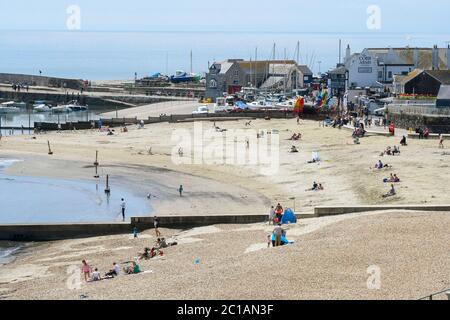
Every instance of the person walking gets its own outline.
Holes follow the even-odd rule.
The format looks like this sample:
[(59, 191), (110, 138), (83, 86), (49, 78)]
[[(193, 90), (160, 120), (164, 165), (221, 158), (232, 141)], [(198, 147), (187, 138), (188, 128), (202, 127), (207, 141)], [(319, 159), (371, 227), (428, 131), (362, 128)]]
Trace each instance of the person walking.
[(122, 197), (121, 202), (121, 208), (123, 221), (125, 222), (125, 217), (126, 207), (126, 203), (124, 199)]
[(157, 239), (159, 237), (161, 237), (161, 234), (159, 230), (159, 219), (156, 215), (153, 220), (154, 224), (155, 231)]
[(179, 189), (178, 190), (181, 198), (183, 195), (183, 190), (184, 192), (183, 185), (180, 185)]
[(274, 206), (271, 206), (269, 213), (269, 225), (273, 224), (273, 222), (275, 214), (275, 210)]
[(443, 145), (444, 139), (442, 134), (443, 133), (439, 134), (439, 147), (440, 149), (444, 149), (444, 143)]

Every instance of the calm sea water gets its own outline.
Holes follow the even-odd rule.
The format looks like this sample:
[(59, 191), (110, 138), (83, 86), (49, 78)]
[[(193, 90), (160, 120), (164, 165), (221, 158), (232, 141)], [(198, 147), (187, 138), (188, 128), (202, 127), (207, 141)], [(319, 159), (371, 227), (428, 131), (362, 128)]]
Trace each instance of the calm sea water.
[(207, 71), (208, 61), (220, 60), (228, 58), (241, 58), (248, 59), (255, 56), (255, 48), (258, 47), (258, 59), (271, 59), (273, 43), (276, 42), (276, 57), (284, 60), (286, 48), (286, 57), (292, 60), (295, 56), (296, 41), (300, 41), (300, 62), (311, 66), (314, 72), (325, 71), (338, 63), (338, 40), (343, 39), (343, 53), (347, 44), (351, 45), (352, 51), (359, 51), (366, 47), (426, 46), (430, 47), (436, 44), (443, 48), (450, 38), (450, 34), (408, 34), (376, 32), (351, 34), (319, 33), (207, 32), (117, 32), (25, 31), (0, 31), (0, 72), (35, 74), (42, 70), (44, 75), (79, 78), (92, 80), (111, 79), (132, 79), (136, 71), (139, 76), (150, 75), (159, 72), (173, 74), (178, 68), (190, 72), (190, 51), (193, 50), (193, 71), (198, 73)]
[(12, 176), (4, 173), (4, 168), (13, 164), (15, 160), (0, 159), (0, 200), (1, 204), (0, 215), (0, 224), (35, 223), (95, 222), (108, 222), (121, 221), (120, 198), (127, 199), (127, 216), (145, 216), (151, 212), (151, 207), (144, 195), (137, 195), (133, 192), (115, 184), (111, 184), (112, 194), (108, 198), (104, 192), (104, 180), (99, 184), (95, 181), (88, 181)]

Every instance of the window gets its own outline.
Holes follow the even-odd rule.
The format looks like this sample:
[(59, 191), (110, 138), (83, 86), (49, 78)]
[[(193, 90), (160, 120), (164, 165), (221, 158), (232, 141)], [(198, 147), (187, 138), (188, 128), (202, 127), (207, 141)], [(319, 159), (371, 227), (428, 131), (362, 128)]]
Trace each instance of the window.
[(210, 80), (209, 85), (210, 88), (217, 88), (217, 81), (215, 79), (211, 79), (213, 80)]
[(383, 73), (384, 72), (380, 71), (378, 73), (378, 79), (382, 79), (383, 77)]
[(235, 70), (234, 72), (234, 76), (237, 77), (239, 76), (239, 70)]
[(391, 79), (393, 75), (391, 70), (390, 72), (389, 70), (388, 74), (388, 78)]

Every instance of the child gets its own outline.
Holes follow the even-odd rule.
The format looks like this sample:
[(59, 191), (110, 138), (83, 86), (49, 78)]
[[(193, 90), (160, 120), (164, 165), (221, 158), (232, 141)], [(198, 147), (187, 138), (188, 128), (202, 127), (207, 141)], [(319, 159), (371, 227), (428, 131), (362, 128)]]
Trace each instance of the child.
[(268, 235), (267, 238), (268, 248), (270, 248), (271, 244), (272, 240), (271, 242), (271, 235)]

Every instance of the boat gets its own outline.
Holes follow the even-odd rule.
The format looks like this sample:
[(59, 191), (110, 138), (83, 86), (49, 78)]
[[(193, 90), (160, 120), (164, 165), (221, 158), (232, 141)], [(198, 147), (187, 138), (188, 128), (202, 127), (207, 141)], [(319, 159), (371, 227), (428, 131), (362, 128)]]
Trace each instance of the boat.
[(71, 110), (68, 106), (64, 105), (60, 105), (62, 106), (57, 106), (52, 108), (51, 111), (54, 113), (66, 113), (71, 112)]
[(25, 102), (21, 102), (9, 101), (10, 102), (5, 102), (0, 104), (3, 107), (14, 107), (22, 109), (26, 109), (27, 105)]
[(36, 112), (49, 112), (51, 111), (51, 107), (45, 104), (37, 104), (36, 106), (36, 103), (33, 107), (33, 110)]
[(201, 80), (201, 76), (200, 78), (199, 76), (194, 74), (190, 74), (180, 70), (179, 70), (175, 72), (177, 73), (176, 74), (170, 77), (170, 82), (175, 83), (195, 82), (197, 82)]
[(88, 110), (88, 106), (87, 105), (85, 106), (79, 104), (78, 101), (74, 100), (72, 102), (71, 100), (68, 104), (60, 106), (59, 110), (68, 110), (65, 112), (73, 112), (86, 111)]

